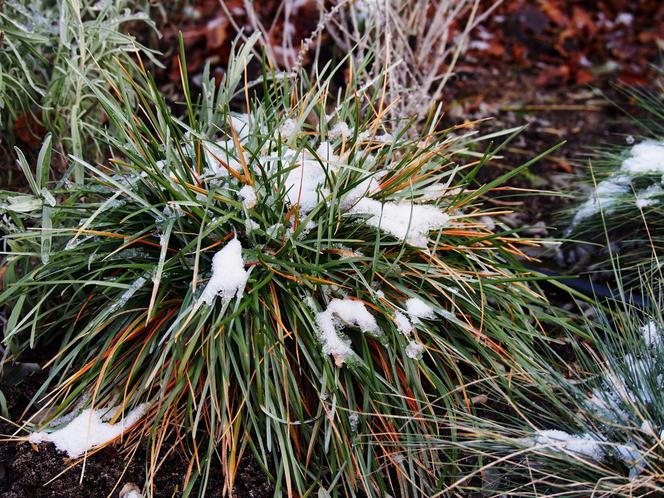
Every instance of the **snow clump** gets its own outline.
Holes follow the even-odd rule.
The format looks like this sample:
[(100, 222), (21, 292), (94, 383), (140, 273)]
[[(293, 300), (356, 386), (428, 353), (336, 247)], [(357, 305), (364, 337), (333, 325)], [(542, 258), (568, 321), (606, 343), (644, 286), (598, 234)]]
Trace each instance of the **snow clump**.
[(346, 326), (354, 326), (360, 328), (362, 332), (369, 333), (376, 337), (382, 336), (382, 332), (375, 319), (361, 301), (349, 299), (335, 299), (331, 300), (325, 310), (316, 314), (316, 321), (318, 328), (318, 336), (322, 345), (323, 353), (333, 356), (337, 366), (341, 366), (348, 360), (358, 358), (351, 347), (350, 339), (340, 336), (339, 331)]
[[(664, 142), (647, 140), (632, 147), (629, 157), (624, 160), (619, 169), (597, 185), (589, 199), (579, 207), (567, 232), (567, 235), (582, 221), (596, 214), (601, 210), (606, 214), (612, 214), (615, 205), (619, 200), (630, 192), (632, 179), (637, 176), (646, 175), (661, 175), (660, 181), (664, 181)], [(654, 185), (636, 193), (636, 206), (641, 208), (657, 204), (658, 201), (652, 198), (662, 193), (661, 187)]]
[(216, 296), (220, 295), (225, 302), (229, 301), (234, 297), (241, 297), (245, 286), (249, 276), (249, 272), (244, 269), (245, 264), (242, 255), (242, 246), (239, 240), (235, 238), (230, 241), (219, 251), (214, 255), (212, 263), (212, 275), (200, 298), (201, 301), (207, 304), (212, 304)]
[(148, 408), (148, 404), (141, 404), (113, 425), (109, 421), (119, 408), (107, 410), (99, 409), (86, 409), (82, 411), (65, 426), (51, 432), (44, 431), (31, 433), (27, 440), (33, 444), (52, 442), (58, 450), (66, 453), (71, 458), (77, 458), (94, 448), (109, 442), (119, 437), (132, 426), (144, 415)]

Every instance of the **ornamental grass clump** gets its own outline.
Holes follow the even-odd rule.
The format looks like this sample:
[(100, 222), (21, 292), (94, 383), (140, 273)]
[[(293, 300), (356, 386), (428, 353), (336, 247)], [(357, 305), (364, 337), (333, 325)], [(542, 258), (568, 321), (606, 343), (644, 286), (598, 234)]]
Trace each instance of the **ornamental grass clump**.
[(652, 90), (625, 90), (626, 94), (640, 107), (642, 116), (634, 119), (642, 134), (636, 137), (626, 136), (627, 146), (617, 146), (597, 151), (592, 163), (589, 194), (587, 199), (573, 210), (566, 235), (571, 239), (588, 243), (590, 247), (605, 247), (591, 263), (590, 270), (613, 274), (617, 264), (621, 271), (620, 277), (623, 285), (634, 288), (640, 287), (641, 274), (650, 274), (645, 280), (652, 281), (662, 263), (661, 256), (653, 259), (654, 254), (661, 254), (661, 248), (664, 243), (664, 226), (662, 222), (664, 211), (664, 85), (660, 82), (659, 87)]
[[(131, 59), (139, 52), (154, 64), (158, 64), (151, 51), (125, 32), (128, 27), (155, 30), (154, 24), (136, 2), (120, 0), (102, 2), (95, 0), (1, 0), (0, 5), (0, 129), (2, 140), (13, 144), (16, 123), (25, 141), (38, 141), (44, 130), (51, 133), (66, 152), (78, 155), (95, 153), (102, 156), (96, 133), (104, 117), (93, 90), (111, 88), (119, 76), (118, 63), (132, 69)], [(78, 181), (82, 181), (83, 167), (74, 168), (73, 175)]]
[[(185, 101), (181, 116), (164, 102), (150, 76), (127, 77), (110, 93), (93, 89), (109, 120), (108, 147), (114, 155), (108, 163), (93, 164), (72, 156), (72, 169), (81, 164), (90, 178), (85, 184), (32, 182), (32, 195), (3, 192), (1, 203), (8, 222), (5, 285), (0, 304), (11, 310), (4, 339), (9, 358), (18, 359), (30, 348), (56, 347), (47, 382), (39, 395), (43, 421), (31, 441), (57, 441), (66, 420), (87, 409), (98, 426), (119, 421), (127, 426), (126, 445), (138, 444), (140, 434), (148, 437), (152, 475), (173, 448), (184, 448), (192, 458), (184, 492), (204, 495), (207, 476), (221, 464), (226, 481), (224, 494), (230, 494), (242, 455), (252, 454), (280, 491), (289, 496), (319, 492), (340, 496), (433, 493), (447, 475), (427, 471), (434, 462), (454, 464), (454, 452), (412, 452), (403, 444), (398, 459), (393, 447), (365, 444), (370, 433), (397, 434), (408, 412), (414, 432), (423, 437), (440, 434), (436, 425), (416, 415), (435, 412), (428, 398), (455, 390), (475, 363), (499, 364), (543, 332), (538, 319), (551, 319), (546, 304), (515, 264), (521, 241), (510, 232), (494, 234), (478, 218), (500, 213), (482, 208), (482, 196), (501, 181), (476, 186), (474, 176), (494, 153), (476, 153), (480, 138), (461, 129), (436, 132), (434, 115), (426, 132), (413, 139), (385, 131), (380, 82), (360, 90), (353, 81), (332, 100), (329, 79), (285, 81), (255, 86), (240, 85), (251, 54), (251, 43), (239, 50), (219, 88), (205, 72), (202, 95), (194, 101), (183, 77)], [(465, 405), (464, 392), (456, 390), (444, 409)]]
[(664, 377), (664, 318), (662, 314), (662, 300), (651, 285), (642, 287), (643, 294), (650, 297), (651, 305), (647, 311), (616, 303), (598, 303), (596, 318), (583, 326), (588, 336), (583, 342), (578, 342), (578, 333), (564, 339), (546, 354), (518, 360), (520, 374), (505, 376), (486, 376), (484, 381), (470, 387), (473, 397), (482, 396), (484, 404), (472, 415), (448, 420), (440, 426), (454, 424), (459, 437), (455, 443), (441, 442), (440, 447), (454, 448), (465, 457), (464, 469), (455, 481), (443, 490), (447, 493), (472, 491), (511, 496), (657, 496), (664, 493), (664, 399), (661, 388)]

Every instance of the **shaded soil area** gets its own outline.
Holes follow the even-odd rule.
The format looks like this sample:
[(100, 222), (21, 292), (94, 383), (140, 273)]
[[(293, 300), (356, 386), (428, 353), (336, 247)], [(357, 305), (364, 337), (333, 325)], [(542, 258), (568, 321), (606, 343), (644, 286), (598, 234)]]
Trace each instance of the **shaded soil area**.
[[(131, 460), (116, 447), (109, 446), (88, 457), (84, 464), (76, 465), (50, 443), (37, 446), (26, 442), (0, 444), (0, 498), (102, 498), (108, 496), (120, 496), (120, 491), (128, 482), (142, 488), (145, 482), (147, 448), (140, 448)], [(174, 498), (182, 496), (183, 476), (187, 473), (188, 461), (180, 450), (170, 452), (157, 473), (154, 482), (155, 498)], [(10, 419), (19, 421), (24, 411), (44, 380), (44, 374), (36, 373), (26, 377), (16, 384), (5, 379), (0, 384), (0, 390), (6, 397)], [(241, 463), (238, 471), (234, 496), (238, 498), (260, 498), (273, 495), (273, 487), (255, 461), (246, 457)], [(222, 496), (223, 476), (218, 472), (213, 471), (210, 476), (206, 496), (215, 497)], [(18, 427), (0, 418), (0, 434), (5, 435), (13, 434)]]
[[(490, 203), (519, 213), (502, 218), (507, 224), (514, 227), (526, 227), (525, 234), (538, 237), (559, 236), (558, 232), (546, 229), (563, 222), (561, 213), (576, 201), (572, 195), (579, 177), (588, 174), (588, 166), (599, 146), (626, 144), (638, 130), (611, 101), (619, 101), (623, 106), (634, 110), (622, 93), (607, 81), (593, 88), (583, 85), (553, 88), (543, 88), (534, 83), (538, 77), (535, 72), (522, 71), (518, 66), (489, 67), (480, 64), (460, 66), (456, 79), (447, 90), (450, 100), (447, 122), (449, 126), (475, 120), (481, 135), (523, 126), (524, 130), (499, 151), (499, 157), (480, 173), (477, 181), (484, 183), (507, 173), (552, 148), (556, 149), (507, 182), (507, 186), (532, 192), (508, 191), (491, 197)], [(507, 137), (493, 140), (494, 147), (502, 143)]]

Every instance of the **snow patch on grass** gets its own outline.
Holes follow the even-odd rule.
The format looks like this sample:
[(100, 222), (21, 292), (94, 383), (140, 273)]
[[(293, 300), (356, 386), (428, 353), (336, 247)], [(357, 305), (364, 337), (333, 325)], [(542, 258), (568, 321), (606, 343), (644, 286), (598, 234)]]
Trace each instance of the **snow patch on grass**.
[(31, 433), (28, 439), (30, 443), (37, 444), (52, 442), (58, 450), (65, 452), (71, 458), (77, 458), (94, 448), (109, 442), (119, 437), (142, 417), (148, 408), (148, 404), (141, 404), (115, 424), (108, 422), (118, 410), (118, 407), (109, 410), (95, 409), (85, 409), (65, 426), (52, 432), (41, 431)]
[(660, 327), (653, 321), (651, 321), (643, 326), (640, 330), (643, 336), (644, 341), (649, 348), (657, 348), (663, 346), (664, 334), (664, 330)]
[(636, 206), (641, 209), (655, 205), (660, 203), (659, 199), (655, 199), (654, 197), (661, 196), (664, 192), (660, 185), (652, 185), (647, 188), (636, 193)]
[(410, 298), (405, 302), (407, 313), (414, 319), (431, 319), (435, 318), (435, 312), (433, 307), (419, 298)]
[(239, 194), (243, 201), (243, 205), (248, 209), (252, 209), (256, 205), (257, 199), (256, 193), (254, 188), (249, 185), (245, 185), (239, 190)]
[[(567, 232), (568, 235), (582, 221), (596, 214), (602, 210), (606, 216), (612, 213), (616, 203), (630, 192), (632, 179), (637, 176), (650, 175), (661, 175), (664, 181), (664, 142), (647, 140), (632, 147), (629, 155), (622, 163), (620, 168), (598, 184), (588, 200), (581, 205), (577, 211)], [(662, 188), (658, 185), (653, 185), (637, 193), (636, 198), (636, 206), (640, 208), (647, 207), (658, 203), (659, 201), (652, 198), (662, 194)]]
[(408, 337), (412, 334), (413, 326), (408, 318), (404, 314), (397, 310), (394, 315), (394, 321), (398, 331)]
[(533, 438), (529, 439), (530, 445), (535, 446), (543, 445), (557, 451), (565, 451), (575, 453), (596, 460), (601, 460), (605, 454), (602, 447), (603, 442), (598, 440), (587, 434), (576, 436), (560, 430), (541, 430), (534, 433)]
[(369, 215), (366, 221), (367, 224), (390, 234), (397, 239), (405, 242), (415, 247), (426, 248), (428, 243), (428, 235), (431, 230), (444, 228), (450, 223), (450, 217), (436, 206), (428, 205), (419, 205), (408, 202), (390, 202), (382, 203), (376, 200), (368, 198), (362, 198), (347, 212), (352, 215)]
[(217, 295), (220, 295), (225, 302), (229, 301), (234, 297), (240, 298), (242, 294), (250, 273), (244, 269), (244, 261), (242, 257), (242, 246), (239, 240), (235, 238), (228, 242), (224, 248), (219, 251), (214, 255), (212, 263), (212, 275), (200, 298), (203, 303), (212, 304)]
[(412, 359), (417, 359), (417, 360), (421, 359), (424, 349), (424, 345), (416, 341), (411, 341), (407, 346), (405, 350), (407, 356)]
[(349, 339), (340, 335), (339, 331), (346, 326), (358, 327), (362, 332), (371, 334), (377, 337), (382, 336), (382, 332), (375, 319), (361, 301), (349, 299), (335, 299), (330, 301), (325, 311), (316, 313), (316, 321), (318, 328), (318, 336), (322, 345), (323, 353), (334, 356), (336, 366), (341, 366), (350, 359), (358, 358), (351, 348), (351, 343)]

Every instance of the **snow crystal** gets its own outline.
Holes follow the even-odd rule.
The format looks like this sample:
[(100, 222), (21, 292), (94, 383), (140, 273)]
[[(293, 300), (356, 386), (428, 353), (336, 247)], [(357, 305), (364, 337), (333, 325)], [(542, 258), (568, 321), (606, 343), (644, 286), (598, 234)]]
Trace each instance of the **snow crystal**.
[(353, 413), (349, 415), (349, 421), (350, 427), (352, 432), (356, 432), (359, 425), (359, 416), (357, 413)]
[(334, 356), (336, 366), (342, 366), (345, 361), (356, 356), (351, 347), (350, 340), (340, 336), (338, 332), (344, 326), (354, 326), (360, 328), (362, 332), (369, 333), (375, 336), (381, 336), (382, 332), (375, 319), (361, 301), (349, 299), (331, 299), (325, 311), (316, 314), (316, 320), (318, 327), (318, 337), (322, 344), (324, 353)]
[(409, 320), (404, 314), (397, 310), (394, 315), (394, 321), (398, 331), (406, 336), (410, 336), (413, 330), (413, 326)]
[(279, 128), (279, 132), (283, 138), (287, 141), (289, 141), (297, 131), (297, 122), (293, 119), (289, 118), (284, 121)]
[(643, 208), (659, 204), (659, 199), (653, 199), (653, 197), (659, 196), (664, 193), (660, 185), (652, 185), (647, 188), (636, 193), (636, 206), (642, 209)]
[(640, 331), (642, 332), (644, 340), (649, 348), (656, 348), (662, 346), (663, 340), (664, 330), (657, 325), (654, 321), (650, 321), (649, 323), (641, 327)]
[(414, 319), (433, 319), (435, 316), (434, 308), (427, 303), (422, 300), (418, 298), (410, 298), (405, 302), (407, 313)]
[(405, 351), (407, 356), (412, 359), (421, 359), (424, 349), (424, 345), (421, 343), (415, 341), (411, 341), (407, 346)]
[(660, 142), (648, 140), (634, 146), (631, 150), (630, 155), (621, 165), (621, 170), (632, 175), (639, 174), (664, 174), (664, 142)]
[(71, 458), (76, 458), (96, 447), (116, 439), (139, 420), (146, 412), (148, 404), (141, 404), (113, 425), (107, 421), (111, 418), (107, 414), (117, 412), (117, 408), (109, 410), (101, 410), (85, 409), (65, 426), (52, 432), (33, 432), (28, 439), (30, 443), (37, 444), (52, 441), (58, 450), (65, 452)]
[(346, 138), (352, 135), (352, 130), (347, 123), (342, 121), (336, 123), (333, 128), (328, 132), (329, 136), (333, 138), (340, 137)]
[(240, 298), (249, 276), (249, 272), (244, 269), (244, 261), (242, 257), (242, 247), (240, 241), (235, 238), (226, 244), (226, 246), (214, 255), (212, 263), (212, 275), (200, 298), (204, 302), (208, 304), (212, 303), (217, 295), (220, 295), (226, 302), (231, 300), (234, 296)]
[(428, 205), (416, 205), (409, 202), (387, 202), (383, 204), (376, 200), (367, 198), (362, 198), (349, 210), (349, 214), (360, 215), (366, 214), (371, 216), (365, 221), (368, 225), (373, 226), (393, 235), (397, 239), (402, 240), (416, 247), (427, 248), (428, 234), (430, 230), (443, 228), (449, 224), (450, 217), (436, 206)]
[(586, 433), (580, 436), (572, 435), (566, 432), (558, 430), (541, 430), (535, 432), (535, 438), (530, 440), (530, 444), (535, 445), (546, 445), (555, 450), (572, 452), (597, 460), (601, 460), (605, 453), (602, 447), (602, 443)]
[(243, 204), (247, 209), (251, 209), (256, 206), (257, 199), (255, 189), (249, 185), (245, 185), (239, 190), (239, 194), (243, 200)]

